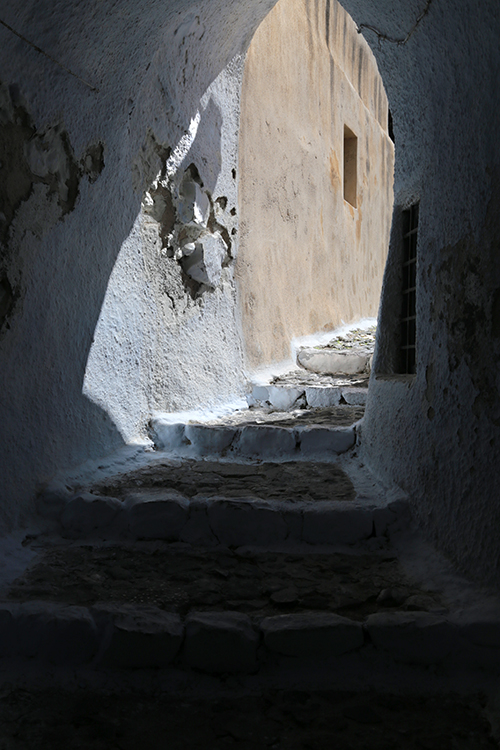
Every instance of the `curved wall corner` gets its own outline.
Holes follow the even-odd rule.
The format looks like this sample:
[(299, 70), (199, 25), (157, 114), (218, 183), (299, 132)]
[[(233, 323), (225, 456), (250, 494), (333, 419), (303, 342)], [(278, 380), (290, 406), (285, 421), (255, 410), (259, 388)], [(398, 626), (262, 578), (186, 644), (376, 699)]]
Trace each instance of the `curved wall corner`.
[[(1, 19), (50, 56), (45, 55), (1, 26), (0, 31), (0, 145), (3, 174), (0, 180), (0, 442), (2, 446), (0, 530), (24, 523), (32, 511), (35, 492), (56, 472), (113, 451), (125, 441), (140, 438), (152, 409), (183, 408), (234, 391), (242, 366), (230, 265), (220, 263), (222, 238), (233, 229), (218, 198), (226, 197), (228, 213), (235, 202), (235, 123), (239, 85), (238, 56), (244, 55), (252, 34), (274, 1), (241, 2), (232, 0), (201, 4), (177, 0), (151, 1), (144, 6), (121, 0), (113, 6), (84, 2), (69, 6), (50, 0), (30, 5), (12, 0)], [(162, 217), (143, 210), (169, 155), (176, 158), (181, 150), (180, 177), (193, 164), (193, 175), (211, 195), (210, 226), (204, 227), (203, 263), (210, 265), (210, 288), (199, 302), (186, 295), (178, 273), (168, 274), (167, 260), (178, 266), (177, 260), (163, 255)], [(195, 375), (185, 370), (195, 360)], [(173, 179), (174, 192), (182, 187)]]

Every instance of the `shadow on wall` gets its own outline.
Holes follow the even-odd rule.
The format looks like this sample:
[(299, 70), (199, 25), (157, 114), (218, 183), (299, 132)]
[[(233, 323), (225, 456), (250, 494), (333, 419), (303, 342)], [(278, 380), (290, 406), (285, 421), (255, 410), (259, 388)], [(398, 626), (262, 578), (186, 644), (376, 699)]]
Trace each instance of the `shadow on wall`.
[[(56, 470), (114, 450), (131, 437), (129, 423), (127, 435), (109, 405), (97, 403), (85, 395), (85, 374), (106, 300), (110, 301), (109, 314), (115, 322), (112, 346), (106, 350), (97, 379), (108, 389), (118, 386), (113, 395), (125, 414), (134, 409), (131, 385), (119, 381), (134, 366), (135, 347), (142, 347), (142, 356), (148, 356), (140, 331), (133, 327), (138, 312), (130, 302), (136, 290), (127, 288), (134, 277), (124, 277), (121, 290), (108, 288), (119, 253), (131, 238), (126, 209), (120, 221), (108, 221), (106, 196), (115, 189), (113, 172), (101, 176), (107, 156), (103, 142), (93, 143), (77, 158), (68, 135), (61, 124), (37, 130), (17, 86), (1, 86), (0, 155), (4, 173), (0, 186), (0, 344), (1, 354), (0, 389), (3, 498), (32, 497), (33, 483), (47, 480)], [(14, 504), (3, 503), (0, 510), (4, 528), (23, 522), (30, 509)], [(83, 213), (93, 218), (89, 223), (79, 220)], [(137, 215), (138, 201), (135, 196), (132, 200)], [(149, 385), (141, 372), (143, 389)], [(26, 461), (30, 468), (19, 470)], [(157, 168), (162, 161), (158, 152)]]
[[(223, 113), (211, 94), (201, 98), (200, 112), (177, 129), (182, 135), (173, 151), (140, 123), (143, 143), (132, 164), (117, 164), (117, 153), (109, 153), (103, 142), (93, 143), (78, 157), (62, 124), (38, 130), (17, 87), (1, 86), (0, 155), (6, 179), (1, 183), (0, 326), (2, 420), (0, 430), (3, 453), (2, 490), (14, 503), (5, 503), (0, 511), (6, 527), (23, 521), (17, 497), (32, 498), (34, 483), (42, 482), (61, 469), (110, 452), (128, 441), (146, 437), (145, 430), (153, 409), (165, 408), (172, 390), (181, 401), (185, 392), (194, 400), (207, 382), (214, 391), (220, 384), (216, 365), (207, 362), (215, 338), (224, 346), (224, 325), (234, 316), (232, 291), (227, 282), (232, 258), (236, 192), (235, 171), (228, 168), (226, 184), (221, 180)], [(113, 195), (123, 197), (122, 180), (132, 183), (123, 203), (116, 204)]]
[[(5, 10), (7, 22), (26, 35), (21, 38), (1, 29), (0, 66), (0, 144), (2, 165), (0, 220), (0, 300), (2, 320), (0, 339), (0, 442), (2, 446), (1, 513), (5, 526), (21, 523), (30, 513), (36, 485), (59, 470), (112, 451), (124, 441), (112, 418), (81, 393), (86, 366), (110, 278), (120, 250), (139, 214), (141, 197), (161, 168), (153, 152), (144, 184), (134, 187), (131, 177), (132, 162), (146, 145), (148, 125), (160, 144), (173, 145), (187, 132), (205, 91), (233, 57), (246, 48), (250, 37), (274, 0), (234, 6), (234, 23), (221, 30), (219, 6), (175, 0), (148, 4), (142, 9), (125, 0), (110, 12), (104, 5), (83, 2), (71, 8), (51, 0), (43, 4), (43, 12), (26, 17), (24, 3), (15, 0)], [(193, 159), (205, 185), (210, 185), (210, 175)], [(222, 296), (209, 295), (218, 299), (220, 320), (227, 316)], [(119, 339), (114, 344), (118, 353), (123, 346)], [(121, 355), (111, 355), (111, 367)], [(227, 211), (235, 207), (228, 197)], [(127, 395), (126, 387), (115, 399)], [(44, 18), (52, 18), (49, 30)]]
[[(0, 188), (0, 337), (1, 363), (0, 382), (2, 465), (2, 498), (21, 498), (32, 491), (33, 480), (53, 471), (57, 465), (46, 461), (47, 452), (69, 463), (80, 459), (77, 446), (85, 433), (92, 433), (98, 450), (106, 446), (117, 447), (122, 441), (114, 423), (107, 413), (82, 395), (82, 384), (91, 338), (84, 331), (91, 331), (104, 295), (110, 254), (99, 259), (100, 274), (95, 276), (95, 255), (100, 250), (96, 227), (86, 226), (85, 240), (72, 221), (76, 204), (91, 201), (93, 192), (99, 193), (105, 151), (103, 142), (93, 142), (79, 158), (75, 155), (69, 136), (60, 123), (41, 129), (36, 127), (17, 86), (0, 85), (0, 161), (2, 165)], [(7, 527), (20, 521), (20, 507), (3, 502), (0, 511)], [(56, 252), (52, 249), (59, 237), (66, 237)], [(28, 457), (28, 469), (19, 470)]]

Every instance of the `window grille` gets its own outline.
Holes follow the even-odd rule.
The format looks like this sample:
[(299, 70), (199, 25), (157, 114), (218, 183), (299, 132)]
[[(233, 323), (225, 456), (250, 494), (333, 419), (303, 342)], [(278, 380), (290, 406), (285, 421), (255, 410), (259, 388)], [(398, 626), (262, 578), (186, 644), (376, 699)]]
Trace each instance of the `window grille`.
[(403, 212), (403, 278), (401, 324), (401, 348), (400, 373), (413, 374), (416, 370), (416, 282), (417, 260), (417, 238), (419, 211), (419, 205), (415, 204)]

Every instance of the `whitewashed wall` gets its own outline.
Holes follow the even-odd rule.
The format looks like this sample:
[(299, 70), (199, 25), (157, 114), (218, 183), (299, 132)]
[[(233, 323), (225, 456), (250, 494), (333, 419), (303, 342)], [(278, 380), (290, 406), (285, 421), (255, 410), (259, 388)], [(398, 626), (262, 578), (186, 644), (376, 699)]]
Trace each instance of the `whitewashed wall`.
[[(150, 2), (146, 7), (124, 0), (112, 5), (82, 2), (65, 6), (50, 2), (14, 2), (3, 9), (0, 18), (70, 70), (74, 76), (0, 26), (1, 135), (0, 216), (0, 367), (1, 512), (4, 528), (23, 521), (29, 513), (37, 486), (57, 470), (106, 453), (141, 434), (154, 409), (186, 408), (230, 397), (242, 385), (241, 356), (230, 261), (221, 269), (221, 236), (229, 237), (234, 254), (238, 236), (231, 233), (238, 221), (229, 213), (236, 202), (236, 141), (241, 58), (258, 23), (273, 4), (272, 0), (261, 2)], [(186, 168), (195, 164), (203, 201), (212, 200), (212, 220), (203, 237), (211, 282), (196, 300), (185, 292), (178, 263), (160, 241), (161, 223), (141, 208), (146, 192), (163, 171), (170, 152), (170, 187), (177, 197)]]

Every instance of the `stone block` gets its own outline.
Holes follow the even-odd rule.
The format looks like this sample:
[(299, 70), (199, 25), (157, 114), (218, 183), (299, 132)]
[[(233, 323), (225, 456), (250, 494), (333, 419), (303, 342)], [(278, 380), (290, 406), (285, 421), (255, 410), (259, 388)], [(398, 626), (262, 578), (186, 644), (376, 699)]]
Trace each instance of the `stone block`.
[(367, 365), (372, 352), (366, 352), (343, 351), (324, 349), (304, 348), (298, 352), (297, 359), (298, 363), (307, 370), (323, 374), (345, 374), (343, 375), (363, 373)]
[(118, 513), (122, 511), (122, 503), (116, 498), (95, 495), (87, 492), (81, 492), (69, 500), (66, 504), (60, 519), (63, 530), (63, 536), (70, 538), (76, 538), (94, 535), (98, 536), (107, 535), (114, 520)]
[(306, 658), (322, 658), (333, 657), (360, 648), (364, 642), (363, 627), (361, 623), (335, 614), (311, 612), (312, 613), (287, 614), (265, 618), (261, 624), (265, 645), (270, 650), (285, 655)]
[(330, 387), (313, 386), (305, 388), (305, 393), (307, 405), (312, 408), (326, 408), (336, 406), (340, 403), (341, 389), (337, 387)]
[(264, 386), (254, 386), (252, 390), (251, 397), (253, 401), (252, 405), (261, 404), (265, 404), (269, 402), (269, 394), (268, 387)]
[(387, 508), (396, 515), (396, 519), (406, 523), (410, 522), (412, 517), (410, 505), (407, 499), (399, 499), (389, 502)]
[(208, 507), (211, 503), (211, 500), (206, 500), (194, 498), (190, 501), (189, 510), (189, 517), (179, 534), (179, 540), (193, 545), (208, 546), (216, 545), (218, 542), (210, 527), (208, 515)]
[(184, 660), (192, 667), (209, 673), (247, 673), (256, 671), (257, 665), (257, 655), (258, 635), (252, 627), (251, 621), (246, 615), (236, 612), (200, 612), (189, 615), (186, 621), (186, 632), (184, 652)]
[(207, 233), (202, 236), (203, 254), (203, 262), (206, 281), (201, 277), (201, 282), (207, 284), (214, 289), (218, 287), (220, 283), (222, 269), (222, 265), (227, 253), (227, 246), (219, 233), (212, 234)]
[(19, 656), (31, 658), (35, 657), (57, 664), (85, 664), (90, 662), (98, 651), (98, 636), (95, 623), (88, 609), (84, 607), (63, 605), (51, 602), (42, 602), (34, 601), (21, 604), (16, 616), (16, 651)]
[(271, 405), (276, 409), (282, 411), (287, 411), (291, 409), (297, 401), (304, 393), (304, 389), (291, 387), (275, 386), (270, 385), (267, 390), (269, 394), (268, 399)]
[(229, 449), (237, 431), (236, 428), (221, 426), (197, 424), (187, 424), (185, 428), (184, 435), (187, 442), (191, 443), (189, 450), (190, 454), (202, 456), (220, 454)]
[(234, 451), (245, 457), (266, 458), (288, 456), (294, 456), (296, 449), (296, 439), (293, 430), (280, 427), (273, 427), (269, 425), (256, 426), (252, 425), (242, 427), (238, 441), (233, 444)]
[(236, 500), (214, 499), (208, 508), (208, 516), (210, 527), (220, 543), (229, 546), (256, 545), (260, 546), (286, 540), (289, 531), (288, 527), (282, 515), (278, 510), (267, 505), (262, 501), (250, 498)]
[(357, 507), (348, 508), (344, 506), (335, 508), (335, 502), (321, 505), (318, 502), (315, 506), (311, 506), (304, 514), (302, 537), (303, 541), (313, 544), (352, 544), (369, 537), (373, 531), (373, 518), (370, 510)]
[(300, 450), (303, 455), (310, 456), (326, 453), (343, 453), (350, 449), (355, 443), (355, 432), (353, 427), (305, 427), (297, 430), (297, 434), (300, 442)]
[(288, 531), (286, 537), (287, 541), (301, 541), (303, 528), (303, 513), (301, 509), (297, 508), (289, 509), (280, 512), (285, 522)]
[(395, 660), (407, 663), (428, 665), (440, 662), (457, 647), (458, 641), (456, 628), (443, 617), (425, 612), (396, 612), (392, 613), (376, 613), (369, 616), (365, 624), (366, 631), (375, 647), (390, 653)]
[(160, 494), (158, 490), (152, 498), (142, 495), (136, 496), (130, 495), (127, 501), (128, 523), (130, 533), (133, 538), (150, 540), (157, 539), (172, 541), (178, 539), (181, 531), (188, 520), (189, 514), (189, 500), (179, 493), (166, 490)]
[(175, 453), (185, 448), (187, 444), (184, 434), (185, 426), (183, 423), (178, 423), (172, 424), (160, 418), (150, 420), (150, 430), (151, 436), (155, 444), (158, 449), (173, 452)]
[(343, 397), (347, 404), (352, 405), (366, 405), (368, 392), (368, 388), (343, 387), (341, 390)]
[(96, 619), (102, 623), (108, 621), (111, 632), (108, 645), (103, 656), (104, 665), (122, 668), (160, 668), (169, 665), (180, 650), (184, 635), (184, 629), (180, 617), (176, 614), (165, 612), (152, 605), (144, 605), (140, 607), (133, 605), (107, 605), (94, 608)]

